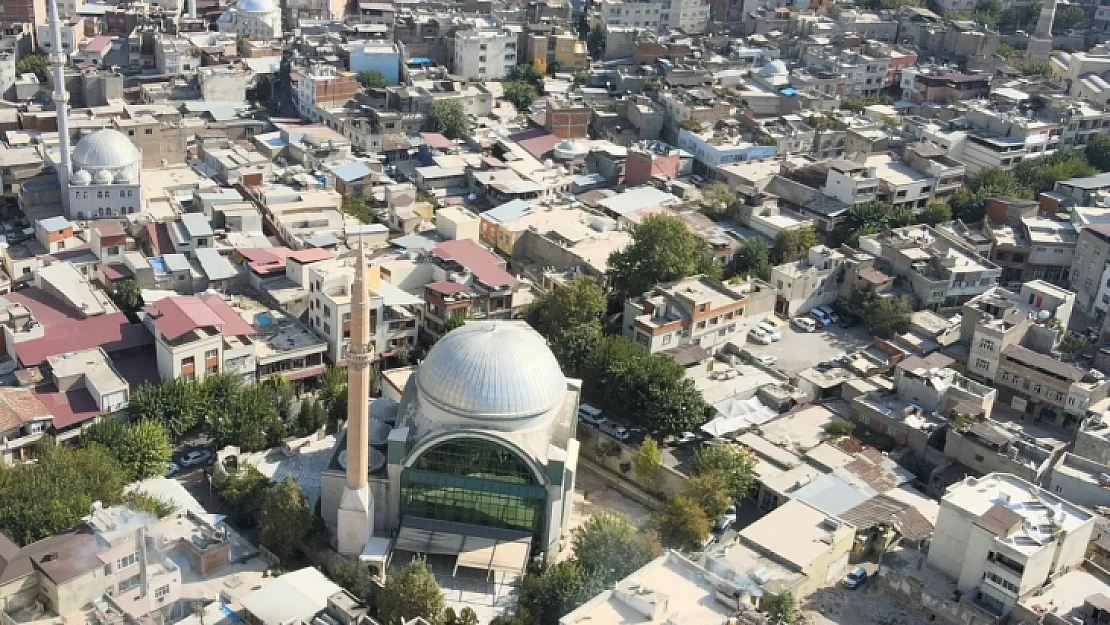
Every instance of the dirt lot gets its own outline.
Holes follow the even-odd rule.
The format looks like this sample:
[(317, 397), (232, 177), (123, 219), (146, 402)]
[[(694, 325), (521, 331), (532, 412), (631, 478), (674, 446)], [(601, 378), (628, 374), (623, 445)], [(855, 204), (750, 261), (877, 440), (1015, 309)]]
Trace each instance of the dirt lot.
[(809, 625), (930, 625), (928, 617), (921, 614), (920, 608), (903, 604), (884, 594), (872, 593), (868, 587), (853, 591), (837, 587), (829, 587), (814, 592), (800, 606), (798, 623)]
[[(576, 477), (575, 490), (569, 527), (570, 531), (580, 526), (597, 510), (607, 510), (617, 512), (627, 517), (638, 527), (643, 526), (647, 521), (650, 510), (625, 496), (615, 489), (608, 488), (602, 479), (589, 470), (582, 470)], [(559, 555), (560, 560), (571, 556), (570, 540), (567, 540)]]
[(861, 324), (848, 329), (835, 325), (809, 333), (802, 332), (788, 323), (782, 323), (778, 326), (783, 339), (769, 345), (760, 345), (750, 341), (743, 347), (756, 355), (771, 355), (777, 358), (777, 368), (789, 375), (795, 375), (800, 371), (816, 364), (859, 349), (871, 342), (872, 338)]

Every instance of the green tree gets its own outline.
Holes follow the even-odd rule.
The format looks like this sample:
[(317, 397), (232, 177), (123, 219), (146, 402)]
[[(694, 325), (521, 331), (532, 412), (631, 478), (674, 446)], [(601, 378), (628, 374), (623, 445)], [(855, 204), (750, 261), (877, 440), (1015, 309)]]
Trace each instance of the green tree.
[(918, 218), (919, 222), (933, 226), (951, 221), (952, 219), (952, 212), (950, 207), (946, 203), (938, 201), (931, 201), (924, 208)]
[(365, 198), (359, 197), (344, 198), (340, 210), (344, 213), (358, 219), (361, 223), (366, 224), (376, 223), (376, 219), (373, 212), (366, 203)]
[(692, 460), (693, 471), (695, 475), (700, 475), (713, 472), (719, 472), (726, 478), (728, 485), (728, 492), (734, 502), (741, 502), (752, 489), (755, 483), (755, 457), (749, 452), (743, 448), (729, 445), (715, 445), (701, 448), (694, 453)]
[(824, 429), (825, 432), (831, 435), (840, 436), (849, 435), (855, 430), (855, 424), (851, 421), (843, 419), (836, 419), (825, 424)]
[(165, 428), (159, 421), (143, 420), (129, 423), (118, 419), (107, 418), (99, 421), (90, 427), (83, 435), (86, 444), (103, 446), (119, 463), (131, 480), (136, 481), (162, 475), (169, 464), (173, 449)]
[(321, 377), (321, 388), (320, 399), (326, 406), (330, 406), (337, 398), (342, 391), (346, 388), (347, 382), (347, 378), (345, 370), (334, 366), (328, 366), (325, 370)]
[(213, 481), (213, 487), (217, 495), (229, 506), (233, 520), (238, 524), (247, 527), (253, 527), (258, 524), (267, 495), (272, 483), (265, 475), (252, 466), (247, 466), (222, 478)]
[(738, 275), (746, 277), (753, 276), (765, 281), (770, 280), (771, 275), (770, 252), (762, 238), (754, 236), (746, 239), (741, 247), (733, 257), (732, 270)]
[(451, 313), (448, 319), (444, 324), (443, 328), (440, 334), (441, 338), (452, 331), (465, 325), (469, 319), (469, 316), (466, 310), (456, 310)]
[(512, 625), (536, 624), (541, 625), (557, 625), (560, 618), (581, 605), (604, 587), (597, 582), (596, 578), (591, 578), (576, 560), (566, 560), (555, 564), (540, 573), (536, 572), (529, 573), (524, 579), (521, 585), (519, 621), (513, 620)]
[(1089, 141), (1085, 149), (1086, 160), (1094, 167), (1103, 172), (1110, 171), (1110, 135), (1099, 133), (1091, 136)]
[(728, 508), (734, 504), (730, 496), (730, 490), (727, 475), (720, 471), (713, 471), (692, 476), (687, 479), (683, 494), (698, 505), (704, 512), (707, 518), (711, 520), (718, 519)]
[(1019, 66), (1018, 70), (1025, 76), (1032, 76), (1047, 79), (1052, 79), (1053, 75), (1051, 65), (1046, 61), (1029, 61)]
[(0, 468), (0, 530), (17, 544), (26, 545), (73, 527), (87, 514), (92, 503), (97, 500), (108, 506), (121, 503), (124, 486), (130, 481), (125, 471), (103, 447), (92, 446), (87, 448), (55, 447), (39, 457), (36, 465), (22, 464)]
[(302, 402), (298, 413), (296, 430), (298, 436), (307, 436), (317, 431), (326, 424), (327, 418), (327, 413), (323, 406), (323, 402), (311, 399), (307, 399)]
[(1086, 15), (1083, 9), (1076, 5), (1064, 5), (1058, 6), (1052, 25), (1052, 34), (1063, 34), (1072, 29), (1078, 28), (1084, 24), (1086, 20)]
[(652, 537), (639, 533), (626, 516), (612, 511), (602, 510), (593, 513), (582, 525), (572, 531), (572, 547), (575, 558), (585, 573), (600, 580), (602, 584), (607, 585), (623, 579), (649, 562), (660, 553), (659, 546), (653, 542)]
[(331, 580), (354, 595), (358, 599), (368, 605), (377, 605), (377, 588), (373, 576), (365, 565), (342, 557), (333, 557), (328, 562), (327, 571)]
[(604, 26), (596, 25), (590, 31), (587, 40), (587, 46), (589, 54), (592, 58), (597, 59), (603, 54), (606, 42), (606, 34)]
[(16, 63), (16, 70), (18, 74), (30, 73), (34, 73), (40, 83), (48, 81), (49, 75), (49, 61), (48, 56), (40, 51), (36, 51), (35, 53), (27, 55), (19, 59)]
[(134, 279), (126, 279), (117, 284), (115, 291), (112, 294), (113, 301), (122, 312), (131, 317), (143, 306), (142, 293), (142, 289)]
[(164, 426), (172, 441), (178, 441), (188, 432), (200, 423), (206, 403), (198, 385), (186, 381), (181, 379), (152, 384), (148, 382), (141, 385), (132, 393), (129, 402), (128, 411), (134, 419), (160, 422)]
[(509, 81), (503, 83), (503, 98), (512, 104), (519, 111), (524, 111), (535, 101), (539, 94), (535, 86), (525, 81)]
[(807, 225), (800, 228), (780, 231), (776, 239), (774, 247), (771, 253), (772, 261), (776, 264), (781, 264), (793, 262), (805, 257), (809, 249), (819, 243), (815, 228), (811, 225)]
[(1058, 348), (1061, 352), (1071, 354), (1079, 351), (1091, 344), (1085, 337), (1073, 332), (1068, 332), (1059, 343)]
[[(475, 611), (469, 607), (465, 607), (459, 612), (458, 621), (458, 625), (479, 625), (478, 617)], [(553, 65), (557, 65), (557, 63), (553, 63)]]
[(719, 183), (714, 183), (704, 188), (701, 193), (702, 197), (701, 207), (703, 213), (710, 218), (718, 221), (727, 217), (733, 208), (737, 201), (736, 197), (729, 189), (727, 185)]
[(587, 372), (599, 369), (603, 365), (595, 359), (595, 354), (602, 340), (601, 323), (596, 322), (570, 326), (554, 335), (549, 343), (553, 353), (566, 373), (579, 378), (583, 378)]
[(853, 299), (859, 302), (858, 309), (863, 320), (874, 335), (884, 338), (905, 331), (909, 326), (911, 320), (913, 309), (908, 299), (903, 296), (880, 296), (872, 292), (860, 290), (862, 297), (853, 292)]
[(438, 625), (441, 621), (445, 607), (442, 593), (431, 571), (423, 559), (417, 557), (407, 565), (391, 572), (387, 578), (379, 598), (378, 612), (382, 625), (397, 625), (417, 617), (423, 618), (433, 625)]
[(705, 512), (698, 504), (685, 495), (678, 495), (668, 500), (651, 515), (651, 521), (664, 545), (671, 548), (683, 550), (693, 550), (699, 548), (708, 536), (710, 529), (710, 521)]
[(546, 337), (554, 337), (566, 328), (597, 322), (606, 309), (605, 294), (594, 278), (586, 276), (582, 276), (557, 285), (549, 292), (540, 296), (534, 300), (525, 318), (531, 326)]
[(636, 475), (644, 485), (652, 489), (657, 482), (662, 465), (662, 458), (660, 450), (655, 440), (650, 437), (646, 437), (632, 459), (632, 464)]
[(471, 122), (463, 107), (462, 102), (457, 99), (439, 99), (432, 102), (426, 121), (425, 128), (430, 131), (443, 133), (448, 139), (457, 139), (465, 136), (470, 132)]
[(794, 624), (796, 620), (796, 605), (794, 597), (788, 592), (784, 592), (769, 602), (768, 611), (769, 616), (777, 623), (788, 625)]
[(262, 544), (282, 560), (289, 558), (295, 550), (303, 544), (312, 527), (312, 512), (298, 482), (293, 476), (287, 475), (281, 482), (267, 492), (263, 500), (259, 522), (259, 537)]
[(1094, 175), (1100, 172), (1084, 159), (1081, 151), (1073, 149), (1063, 149), (1046, 156), (1022, 161), (1012, 170), (1011, 174), (1016, 183), (1021, 186), (1032, 190), (1032, 198), (1040, 193), (1052, 190), (1057, 181)]
[(659, 283), (677, 280), (697, 274), (719, 275), (719, 268), (715, 263), (706, 242), (689, 231), (680, 217), (665, 215), (655, 215), (646, 218), (632, 230), (632, 243), (623, 250), (612, 253), (609, 258), (611, 281), (621, 297), (637, 296)]
[(356, 79), (363, 88), (368, 89), (382, 89), (389, 85), (389, 80), (380, 70), (365, 70), (357, 73)]
[(891, 207), (887, 204), (877, 201), (853, 204), (848, 210), (844, 219), (838, 226), (834, 234), (834, 240), (852, 246), (857, 246), (860, 237), (875, 234), (889, 227), (889, 223)]

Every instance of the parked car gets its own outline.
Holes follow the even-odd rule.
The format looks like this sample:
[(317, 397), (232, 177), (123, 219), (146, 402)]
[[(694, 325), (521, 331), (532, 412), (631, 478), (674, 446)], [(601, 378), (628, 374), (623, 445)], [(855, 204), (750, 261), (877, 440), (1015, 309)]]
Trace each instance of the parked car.
[(764, 332), (772, 342), (781, 340), (781, 333), (775, 325), (766, 321), (762, 321), (755, 328)]
[(578, 414), (579, 420), (593, 427), (599, 427), (606, 421), (601, 410), (586, 403), (580, 404)]
[(749, 331), (749, 338), (755, 343), (763, 345), (769, 345), (772, 341), (769, 335), (760, 328), (756, 327)]
[(692, 443), (698, 441), (698, 436), (693, 432), (685, 431), (675, 438), (675, 444), (680, 445)]
[(774, 367), (777, 363), (777, 359), (775, 356), (767, 355), (760, 355), (762, 356), (757, 356), (753, 359), (758, 363), (767, 367)]
[(839, 315), (833, 310), (827, 306), (821, 306), (816, 309), (820, 311), (830, 320), (831, 323), (839, 323), (840, 319)]
[(165, 472), (164, 473), (164, 477), (171, 477), (178, 472), (180, 468), (178, 464), (173, 462), (170, 462)]
[(855, 589), (860, 587), (866, 580), (868, 576), (867, 572), (861, 567), (856, 567), (844, 578), (843, 583), (844, 587), (850, 589)]
[(630, 432), (627, 427), (624, 426), (611, 421), (605, 420), (599, 428), (603, 432), (622, 442), (628, 441), (630, 437)]
[(817, 326), (815, 320), (809, 317), (801, 316), (803, 317), (795, 317), (791, 319), (791, 324), (795, 326), (799, 330), (803, 332), (812, 332), (816, 330)]
[(195, 450), (187, 452), (179, 460), (180, 465), (184, 467), (191, 467), (201, 465), (206, 463), (211, 459), (212, 455), (211, 453), (205, 450)]
[(714, 526), (713, 531), (716, 533), (722, 533), (731, 527), (737, 521), (737, 514), (735, 506), (730, 506), (717, 521)]
[(831, 318), (820, 308), (814, 308), (809, 313), (814, 319), (820, 323), (820, 327), (831, 325), (833, 322)]

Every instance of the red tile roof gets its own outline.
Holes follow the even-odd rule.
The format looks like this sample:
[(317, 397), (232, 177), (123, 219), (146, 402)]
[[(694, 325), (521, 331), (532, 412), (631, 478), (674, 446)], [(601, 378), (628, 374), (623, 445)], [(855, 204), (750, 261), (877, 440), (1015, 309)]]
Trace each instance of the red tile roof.
[(436, 149), (448, 149), (456, 147), (454, 142), (446, 138), (443, 134), (436, 132), (420, 132), (420, 136), (429, 147)]
[(131, 324), (123, 313), (116, 313), (75, 320), (51, 327), (42, 321), (40, 316), (36, 314), (36, 319), (46, 327), (45, 337), (15, 344), (16, 357), (24, 367), (44, 364), (49, 356), (101, 347), (109, 354), (120, 351), (152, 344), (154, 339), (143, 324)]
[(166, 298), (155, 302), (150, 308), (155, 316), (154, 325), (168, 340), (174, 340), (198, 328), (205, 327), (213, 327), (219, 330), (221, 334), (234, 336), (254, 334), (254, 329), (233, 311), (218, 295), (201, 295)]
[(90, 52), (101, 52), (112, 45), (112, 38), (108, 36), (96, 36), (91, 40), (86, 49)]
[(451, 281), (442, 281), (426, 285), (427, 288), (444, 295), (451, 295), (463, 292), (470, 291), (467, 286)]
[(243, 248), (235, 250), (239, 255), (246, 259), (251, 270), (260, 274), (284, 272), (288, 257), (302, 263), (309, 263), (329, 259), (333, 257), (332, 253), (322, 248), (311, 248), (303, 250), (293, 250), (287, 247), (271, 247), (267, 248)]
[(486, 285), (496, 287), (516, 284), (516, 279), (502, 268), (502, 261), (499, 257), (483, 248), (472, 239), (459, 239), (440, 243), (430, 252), (441, 259), (453, 261), (472, 272), (476, 278)]
[(75, 424), (96, 418), (100, 413), (98, 406), (89, 393), (84, 387), (76, 388), (64, 393), (59, 391), (53, 383), (35, 387), (32, 391), (54, 417), (53, 424), (54, 430), (63, 430)]
[(167, 225), (163, 223), (148, 223), (146, 226), (146, 231), (151, 244), (153, 254), (157, 256), (165, 254), (175, 253), (176, 249), (169, 234)]
[(537, 131), (533, 130), (513, 135), (509, 137), (531, 155), (541, 161), (549, 158), (552, 151), (556, 145), (562, 141), (559, 137), (542, 130)]

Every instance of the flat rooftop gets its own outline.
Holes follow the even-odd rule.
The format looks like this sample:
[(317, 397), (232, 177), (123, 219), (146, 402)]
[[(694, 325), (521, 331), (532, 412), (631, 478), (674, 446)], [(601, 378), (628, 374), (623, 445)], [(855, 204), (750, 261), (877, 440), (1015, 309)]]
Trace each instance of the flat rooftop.
[(820, 556), (832, 549), (833, 545), (851, 537), (855, 530), (851, 525), (831, 519), (823, 512), (799, 500), (793, 499), (740, 532), (741, 541), (775, 556), (799, 572), (807, 569)]

